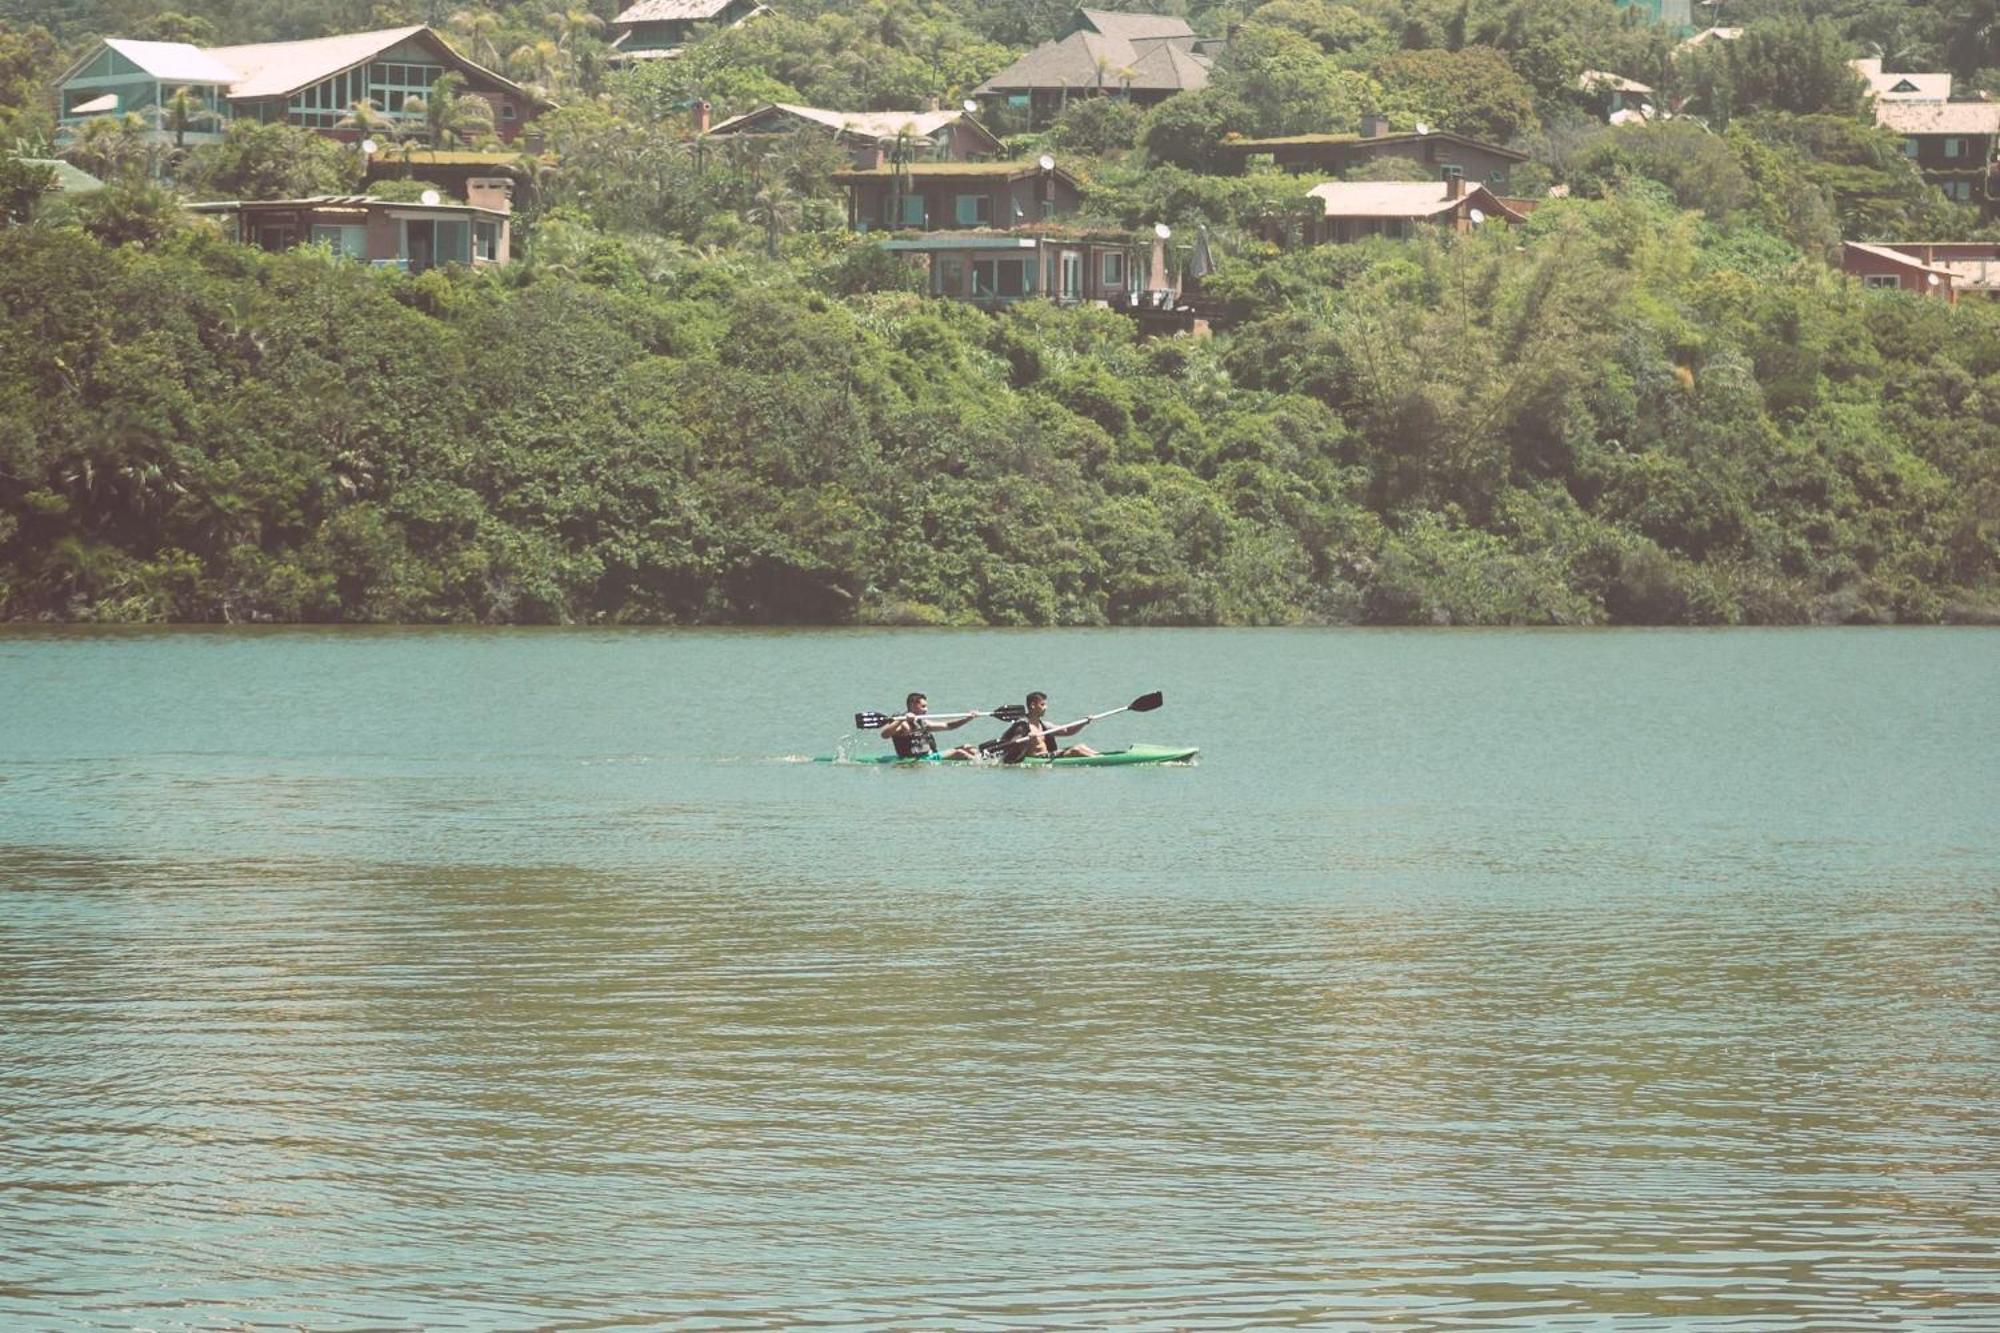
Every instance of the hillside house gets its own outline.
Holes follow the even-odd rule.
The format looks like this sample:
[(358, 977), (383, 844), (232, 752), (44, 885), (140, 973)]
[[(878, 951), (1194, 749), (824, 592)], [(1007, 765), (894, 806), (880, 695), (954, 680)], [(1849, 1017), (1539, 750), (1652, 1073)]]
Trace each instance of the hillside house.
[(1415, 236), (1419, 227), (1441, 227), (1463, 233), (1492, 220), (1518, 226), (1525, 216), (1480, 183), (1452, 177), (1435, 182), (1327, 182), (1308, 192), (1321, 203), (1322, 217), (1315, 219), (1305, 238), (1308, 243), (1343, 243), (1378, 236), (1400, 239)]
[(1057, 118), (1072, 97), (1117, 95), (1146, 107), (1180, 92), (1205, 88), (1219, 44), (1200, 40), (1185, 20), (1167, 16), (1080, 9), (1065, 36), (1037, 47), (975, 89), (974, 97), (1027, 114), (1030, 124), (1040, 129)]
[(1848, 65), (1868, 83), (1870, 95), (1878, 102), (1887, 100), (1945, 102), (1951, 98), (1952, 76), (1949, 72), (1925, 73), (1883, 73), (1881, 58), (1853, 59)]
[(858, 231), (887, 230), (947, 231), (972, 229), (1005, 231), (1053, 221), (1076, 212), (1082, 198), (1078, 182), (1061, 168), (1036, 162), (994, 162), (990, 163), (917, 163), (900, 170), (888, 167), (838, 172), (831, 179), (849, 191), (848, 225)]
[(1318, 134), (1224, 141), (1223, 150), (1233, 156), (1240, 171), (1256, 157), (1268, 157), (1276, 166), (1289, 171), (1343, 179), (1364, 164), (1391, 157), (1407, 160), (1439, 179), (1456, 178), (1484, 182), (1497, 192), (1506, 192), (1511, 168), (1529, 159), (1526, 153), (1447, 132), (1390, 133), (1386, 117), (1364, 116), (1360, 134)]
[(1586, 69), (1578, 76), (1577, 87), (1600, 117), (1611, 124), (1650, 120), (1656, 115), (1656, 90), (1651, 86), (1608, 71)]
[(609, 27), (613, 63), (677, 57), (692, 38), (697, 23), (734, 27), (769, 12), (769, 7), (755, 0), (637, 0), (614, 18)]
[(1949, 199), (1976, 204), (1990, 214), (1996, 210), (1991, 175), (1996, 146), (2000, 141), (2000, 102), (1938, 102), (1892, 99), (1875, 103), (1876, 123), (1903, 136), (1904, 154), (1916, 165), (1926, 181), (1937, 186)]
[(1144, 244), (1129, 233), (1044, 226), (1007, 231), (959, 231), (897, 236), (884, 242), (883, 249), (910, 259), (927, 272), (929, 294), (993, 309), (1032, 299), (1046, 299), (1063, 304), (1104, 303), (1122, 309), (1171, 308), (1173, 297), (1161, 264), (1148, 273)]
[(2000, 299), (2000, 242), (1901, 242), (1869, 243), (1847, 242), (1843, 244), (1843, 272), (1858, 279), (1869, 289), (1903, 290), (1953, 302), (1963, 295)]
[(212, 117), (182, 134), (188, 143), (214, 141), (232, 120), (298, 125), (340, 138), (360, 138), (359, 133), (336, 128), (357, 102), (368, 99), (380, 113), (422, 124), (420, 112), (405, 113), (406, 103), (429, 97), (433, 86), (448, 72), (462, 76), (466, 93), (491, 103), (496, 134), (511, 142), (530, 119), (550, 105), (501, 76), (466, 59), (431, 28), (421, 25), (301, 41), (205, 48), (186, 44), (102, 38), (57, 80), (59, 126), (72, 132), (90, 117), (136, 113), (155, 121), (154, 138), (171, 141), (175, 133), (161, 124), (163, 105), (185, 87)]
[(790, 104), (770, 104), (707, 128), (707, 103), (696, 104), (696, 129), (705, 144), (773, 139), (801, 131), (826, 134), (848, 152), (855, 170), (869, 170), (893, 165), (900, 146), (913, 162), (975, 162), (998, 158), (1005, 152), (1002, 142), (963, 109), (910, 112), (843, 112)]
[(511, 262), (510, 207), (507, 181), (482, 182), (471, 191), (470, 201), (396, 202), (365, 196), (331, 196), (275, 201), (212, 201), (187, 205), (190, 211), (217, 218), (231, 239), (272, 252), (312, 243), (329, 245), (337, 254), (378, 267), (391, 267), (415, 274), (450, 262), (476, 268)]

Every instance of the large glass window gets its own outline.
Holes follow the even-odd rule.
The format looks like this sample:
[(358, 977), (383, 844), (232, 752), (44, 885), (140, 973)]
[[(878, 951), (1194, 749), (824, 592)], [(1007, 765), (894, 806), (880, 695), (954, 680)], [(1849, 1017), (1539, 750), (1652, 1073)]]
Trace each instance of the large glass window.
[(1102, 257), (1102, 287), (1111, 290), (1119, 290), (1125, 286), (1125, 257), (1121, 252), (1106, 252)]
[(1965, 142), (1963, 138), (1957, 137), (1945, 137), (1943, 149), (1945, 158), (1959, 158), (1964, 156)]
[(463, 220), (440, 220), (435, 225), (435, 263), (471, 264), (470, 222)]
[(952, 297), (959, 297), (965, 293), (966, 271), (964, 259), (960, 256), (942, 255), (937, 258), (935, 269), (935, 294)]
[(497, 223), (476, 220), (473, 224), (473, 249), (475, 259), (490, 262), (497, 261), (497, 244), (499, 228)]
[(1030, 294), (1034, 291), (1034, 261), (1030, 259), (1001, 259), (997, 260), (975, 260), (972, 266), (973, 278), (973, 293), (974, 297), (1011, 299)]
[(316, 225), (312, 229), (312, 243), (328, 245), (336, 253), (349, 258), (366, 259), (366, 227), (357, 225)]

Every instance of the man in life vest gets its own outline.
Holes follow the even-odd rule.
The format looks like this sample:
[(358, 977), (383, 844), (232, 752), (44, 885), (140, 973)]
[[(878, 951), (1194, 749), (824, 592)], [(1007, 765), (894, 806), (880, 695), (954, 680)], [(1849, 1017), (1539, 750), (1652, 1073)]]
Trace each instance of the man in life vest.
[[(904, 759), (926, 758), (940, 752), (933, 732), (954, 730), (973, 720), (975, 715), (960, 716), (953, 720), (934, 723), (927, 719), (928, 705), (927, 697), (922, 692), (912, 692), (906, 698), (906, 713), (890, 721), (880, 729), (880, 736), (893, 742), (898, 757)], [(967, 759), (974, 758), (977, 752), (972, 746), (961, 746), (944, 753), (944, 758)]]
[(1061, 726), (1050, 726), (1044, 721), (1048, 699), (1045, 692), (1028, 693), (1025, 702), (1028, 717), (1011, 725), (998, 741), (1004, 763), (1015, 764), (1029, 757), (1065, 758), (1095, 756), (1098, 752), (1088, 745), (1078, 744), (1062, 748), (1058, 743), (1060, 738), (1072, 735), (1088, 725), (1089, 718)]

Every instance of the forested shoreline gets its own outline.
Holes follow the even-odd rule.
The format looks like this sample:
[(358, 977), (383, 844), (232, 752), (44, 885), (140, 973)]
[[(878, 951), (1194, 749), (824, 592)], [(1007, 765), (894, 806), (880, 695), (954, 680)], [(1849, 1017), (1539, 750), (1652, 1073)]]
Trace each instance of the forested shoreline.
[[(1518, 31), (1400, 33), (1375, 9), (1283, 1), (1193, 8), (1202, 23), (1240, 23), (1215, 85), (1144, 114), (1111, 98), (1084, 100), (1047, 133), (1015, 132), (1009, 146), (1060, 153), (1105, 225), (1210, 228), (1221, 260), (1204, 293), (1231, 317), (1215, 338), (1142, 340), (1123, 314), (1030, 301), (995, 315), (916, 294), (912, 272), (847, 231), (810, 142), (735, 161), (688, 153), (682, 104), (699, 91), (725, 112), (831, 90), (805, 85), (812, 40), (903, 53), (907, 82), (868, 95), (905, 105), (926, 84), (951, 96), (1051, 31), (1034, 5), (1002, 6), (1019, 24), (974, 26), (963, 4), (811, 4), (703, 41), (677, 68), (615, 73), (574, 60), (516, 217), (523, 262), (490, 271), (375, 272), (313, 248), (272, 255), (233, 244), (178, 208), (191, 180), (225, 191), (287, 165), (273, 192), (355, 188), (350, 161), (278, 126), (252, 127), (180, 164), (180, 192), (135, 161), (105, 163), (111, 188), (62, 207), (11, 196), (0, 238), (0, 618), (14, 621), (973, 624), (1780, 624), (2000, 619), (2000, 308), (1860, 290), (1827, 263), (1842, 234), (1931, 239), (1984, 234), (1980, 218), (1931, 191), (1844, 99), (1852, 88), (1764, 90), (1738, 56), (1723, 123), (1593, 127), (1534, 60), (1642, 60), (1658, 41), (1602, 3), (1512, 7)], [(1354, 110), (1411, 106), (1534, 146), (1531, 184), (1566, 186), (1517, 228), (1312, 248), (1275, 244), (1309, 178), (1210, 174), (1222, 124), (1281, 134)], [(1421, 89), (1437, 62), (1408, 70), (1410, 41), (1508, 67), (1520, 97)], [(1860, 20), (1792, 19), (1842, 61)], [(24, 76), (0, 83), (17, 133), (34, 130)], [(916, 35), (895, 48), (884, 16), (903, 15)]]

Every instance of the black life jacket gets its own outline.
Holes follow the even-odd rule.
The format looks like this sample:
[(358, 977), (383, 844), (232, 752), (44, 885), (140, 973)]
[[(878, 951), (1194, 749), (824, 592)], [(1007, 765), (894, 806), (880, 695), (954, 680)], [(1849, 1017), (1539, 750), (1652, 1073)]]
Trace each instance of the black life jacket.
[(920, 715), (911, 719), (908, 732), (891, 737), (899, 758), (918, 758), (937, 753), (937, 742), (929, 726)]

